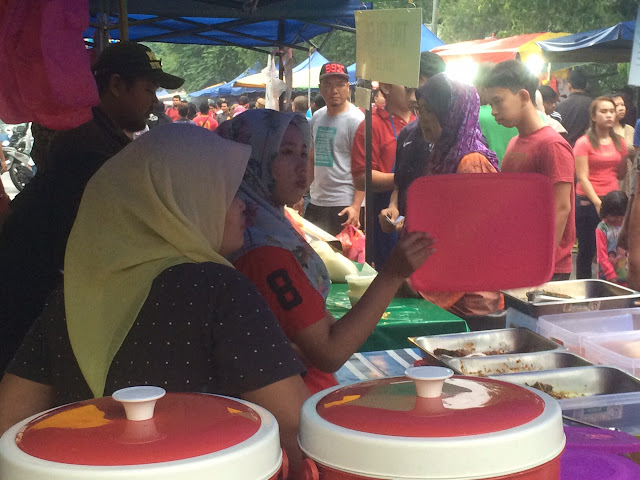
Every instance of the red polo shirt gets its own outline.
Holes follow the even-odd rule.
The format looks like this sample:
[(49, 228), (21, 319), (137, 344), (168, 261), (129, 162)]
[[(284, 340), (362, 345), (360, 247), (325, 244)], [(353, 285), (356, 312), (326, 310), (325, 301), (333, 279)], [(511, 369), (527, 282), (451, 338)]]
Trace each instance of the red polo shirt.
[[(384, 108), (376, 108), (372, 115), (372, 169), (378, 171), (385, 173), (391, 173), (394, 167), (396, 151), (396, 137), (407, 124), (402, 118), (394, 115), (392, 117)], [(363, 121), (356, 131), (353, 144), (351, 156), (351, 169), (353, 177), (365, 171), (365, 148), (364, 139), (365, 121)], [(415, 116), (412, 113), (409, 123), (415, 120)], [(393, 125), (395, 128), (396, 135), (394, 135)]]
[(180, 116), (178, 112), (178, 109), (173, 107), (170, 107), (166, 109), (165, 114), (168, 116), (175, 122)]

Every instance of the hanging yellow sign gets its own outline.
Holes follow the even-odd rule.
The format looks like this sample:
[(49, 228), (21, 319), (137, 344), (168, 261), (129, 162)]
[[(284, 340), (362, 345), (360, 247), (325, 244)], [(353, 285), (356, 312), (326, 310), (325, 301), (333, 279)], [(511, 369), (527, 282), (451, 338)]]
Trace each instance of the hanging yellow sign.
[(422, 10), (417, 8), (410, 9), (364, 10), (355, 12), (356, 35), (356, 76), (359, 78), (410, 87), (418, 87), (422, 17)]

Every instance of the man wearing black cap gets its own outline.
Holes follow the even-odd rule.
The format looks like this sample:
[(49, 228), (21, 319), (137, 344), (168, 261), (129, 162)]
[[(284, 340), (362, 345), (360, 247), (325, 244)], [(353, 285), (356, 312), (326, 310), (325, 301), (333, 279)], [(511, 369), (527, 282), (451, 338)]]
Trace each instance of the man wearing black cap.
[(158, 88), (176, 89), (182, 85), (183, 79), (168, 74), (162, 70), (160, 62), (147, 47), (131, 42), (121, 42), (108, 46), (99, 56), (93, 70), (100, 97), (100, 104), (93, 108), (93, 119), (74, 129), (57, 133), (51, 143), (46, 171), (38, 174), (13, 201), (0, 235), (0, 268), (4, 278), (11, 279), (0, 288), (0, 372), (4, 371), (8, 362), (35, 318), (40, 314), (47, 296), (61, 279), (66, 242), (76, 215), (85, 185), (105, 161), (118, 152), (130, 141), (123, 131), (135, 132), (143, 129), (157, 99), (155, 93)]
[(359, 109), (349, 102), (350, 93), (349, 76), (344, 65), (336, 63), (328, 63), (322, 66), (319, 79), (320, 92), (326, 101), (326, 106), (316, 111), (311, 119), (311, 126), (313, 146), (312, 155), (314, 178), (310, 188), (310, 201), (305, 213), (305, 218), (331, 234), (336, 235), (348, 224), (360, 226), (360, 214), (364, 193), (355, 190), (351, 173), (351, 152), (355, 133), (359, 125), (364, 120), (364, 115)]

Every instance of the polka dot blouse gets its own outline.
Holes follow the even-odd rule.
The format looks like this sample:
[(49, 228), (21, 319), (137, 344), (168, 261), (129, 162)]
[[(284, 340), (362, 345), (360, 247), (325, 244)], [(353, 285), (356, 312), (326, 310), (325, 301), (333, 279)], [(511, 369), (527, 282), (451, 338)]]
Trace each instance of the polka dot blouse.
[[(257, 389), (304, 371), (271, 311), (252, 283), (236, 270), (219, 264), (180, 264), (162, 272), (154, 281), (150, 292), (135, 322), (113, 361), (106, 380), (105, 396), (122, 387), (136, 385), (158, 385), (170, 391), (215, 393), (234, 396)], [(58, 405), (93, 397), (73, 355), (66, 328), (62, 290), (58, 288), (49, 299), (45, 309), (28, 334), (7, 371), (23, 378), (54, 386)]]

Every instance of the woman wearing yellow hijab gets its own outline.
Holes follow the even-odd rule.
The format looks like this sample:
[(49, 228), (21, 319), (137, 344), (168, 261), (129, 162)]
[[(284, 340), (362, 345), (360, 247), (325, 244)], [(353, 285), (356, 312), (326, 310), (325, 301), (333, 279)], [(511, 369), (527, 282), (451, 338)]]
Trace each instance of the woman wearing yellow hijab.
[(166, 125), (145, 134), (108, 161), (88, 183), (66, 248), (64, 290), (54, 294), (14, 359), (0, 385), (0, 432), (23, 418), (53, 406), (112, 393), (119, 388), (134, 385), (158, 385), (169, 391), (209, 392), (242, 397), (272, 411), (280, 423), (282, 439), (294, 461), (299, 408), (308, 393), (299, 375), (303, 370), (269, 308), (251, 282), (233, 268), (224, 257), (242, 246), (245, 225), (244, 204), (235, 197), (246, 167), (251, 148), (219, 137), (204, 129), (188, 125)]

